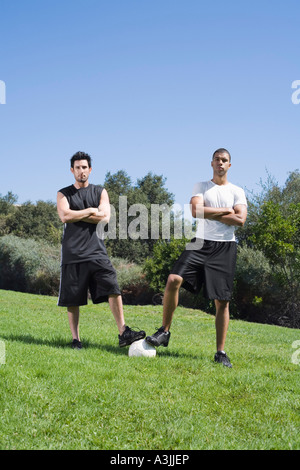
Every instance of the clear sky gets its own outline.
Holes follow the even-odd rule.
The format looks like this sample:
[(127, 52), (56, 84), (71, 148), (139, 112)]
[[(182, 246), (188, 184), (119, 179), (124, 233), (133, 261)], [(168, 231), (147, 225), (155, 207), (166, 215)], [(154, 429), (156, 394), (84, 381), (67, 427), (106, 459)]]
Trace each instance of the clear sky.
[(102, 184), (106, 173), (124, 169), (134, 182), (151, 171), (167, 178), (166, 186), (175, 196), (175, 202), (182, 205), (188, 203), (195, 182), (212, 178), (210, 163), (212, 152), (219, 147), (228, 148), (233, 156), (229, 180), (249, 190), (257, 189), (261, 178), (265, 180), (267, 170), (282, 186), (291, 170), (299, 169), (300, 106), (292, 103), (292, 82), (300, 79), (299, 0), (225, 0), (204, 1), (197, 0), (0, 0), (0, 79), (6, 84), (6, 104), (0, 104), (0, 143), (1, 173), (0, 192), (3, 196), (10, 190), (19, 197), (18, 202), (56, 199), (57, 190), (74, 182), (69, 167), (69, 159), (78, 149), (89, 153), (93, 159), (92, 183)]

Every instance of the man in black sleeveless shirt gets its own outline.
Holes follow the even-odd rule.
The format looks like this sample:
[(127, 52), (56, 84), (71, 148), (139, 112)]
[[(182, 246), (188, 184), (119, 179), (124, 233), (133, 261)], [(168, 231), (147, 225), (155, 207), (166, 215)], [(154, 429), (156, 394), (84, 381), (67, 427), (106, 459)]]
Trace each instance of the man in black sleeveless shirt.
[(108, 223), (110, 216), (110, 209), (109, 198), (106, 190), (100, 186), (89, 183), (88, 179), (91, 172), (91, 157), (83, 152), (77, 152), (71, 159), (71, 170), (75, 179), (75, 183), (58, 191), (57, 198), (57, 210), (60, 218), (64, 225), (64, 230), (62, 244), (61, 275), (58, 305), (67, 307), (70, 328), (73, 338), (72, 347), (80, 350), (82, 346), (79, 336), (79, 306), (87, 304), (87, 296), (89, 288), (93, 303), (108, 301), (119, 331), (119, 343), (120, 347), (126, 346), (137, 340), (145, 337), (145, 331), (134, 331), (125, 325), (122, 300), (115, 270), (110, 261), (103, 240), (98, 237), (96, 230), (98, 223), (104, 224)]

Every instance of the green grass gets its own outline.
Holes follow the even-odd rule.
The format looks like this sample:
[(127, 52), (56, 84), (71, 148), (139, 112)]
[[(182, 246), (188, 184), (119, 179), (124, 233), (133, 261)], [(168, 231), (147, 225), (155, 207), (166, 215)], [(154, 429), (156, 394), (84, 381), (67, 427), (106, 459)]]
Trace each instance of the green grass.
[[(116, 326), (107, 304), (96, 306), (91, 304), (81, 310), (81, 338), (85, 345), (84, 350), (76, 351), (69, 348), (70, 336), (65, 310), (56, 306), (56, 298), (0, 290), (0, 339), (5, 345), (5, 364), (0, 365), (0, 449), (95, 449), (128, 450), (267, 449), (300, 449), (299, 424), (299, 380), (300, 364), (292, 364), (293, 342), (300, 339), (298, 330), (231, 320), (227, 341), (227, 350), (234, 367), (230, 370), (213, 362), (215, 347), (214, 317), (197, 310), (178, 308), (175, 314), (169, 348), (158, 349), (156, 358), (128, 358), (128, 348), (122, 349), (118, 347)], [(145, 329), (149, 335), (161, 324), (161, 307), (145, 306), (125, 306), (125, 318), (130, 326)]]

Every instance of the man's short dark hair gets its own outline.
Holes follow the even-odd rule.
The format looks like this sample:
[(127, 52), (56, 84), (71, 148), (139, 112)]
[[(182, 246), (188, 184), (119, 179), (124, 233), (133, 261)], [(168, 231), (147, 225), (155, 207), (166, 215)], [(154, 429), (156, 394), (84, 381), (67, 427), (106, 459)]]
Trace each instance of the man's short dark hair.
[(91, 167), (91, 164), (92, 160), (89, 154), (86, 153), (81, 151), (78, 151), (72, 156), (70, 160), (71, 164), (71, 167), (74, 168), (74, 162), (78, 160), (87, 160), (89, 168)]
[(228, 150), (224, 148), (220, 148), (216, 150), (213, 154), (212, 159), (214, 158), (215, 154), (220, 153), (227, 153), (229, 157), (229, 161), (231, 161), (231, 156)]

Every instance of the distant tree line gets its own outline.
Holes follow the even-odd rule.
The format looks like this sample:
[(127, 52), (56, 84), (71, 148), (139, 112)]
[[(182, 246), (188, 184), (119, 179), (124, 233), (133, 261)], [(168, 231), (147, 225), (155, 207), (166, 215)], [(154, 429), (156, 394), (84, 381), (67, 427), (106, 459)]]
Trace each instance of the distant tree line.
[(5, 196), (0, 196), (0, 236), (11, 234), (24, 239), (31, 238), (37, 240), (42, 240), (54, 245), (60, 244), (62, 235), (63, 228), (56, 209), (56, 204), (52, 202), (37, 201), (37, 204), (28, 201), (18, 206), (17, 202), (19, 197), (10, 192)]

